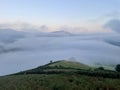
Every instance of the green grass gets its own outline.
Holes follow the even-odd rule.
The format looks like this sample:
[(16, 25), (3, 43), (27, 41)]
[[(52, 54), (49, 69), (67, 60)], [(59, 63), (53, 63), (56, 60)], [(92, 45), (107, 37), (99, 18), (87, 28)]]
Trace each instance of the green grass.
[(93, 68), (89, 66), (81, 63), (79, 62), (70, 61), (62, 60), (63, 61), (58, 61), (50, 64), (47, 66), (54, 67), (56, 66), (59, 67), (71, 68), (80, 69), (88, 69)]
[(34, 75), (20, 75), (6, 76), (0, 77), (0, 90), (120, 90), (120, 83), (119, 79), (113, 79), (93, 77), (81, 75), (73, 74), (70, 75), (66, 74), (59, 74), (55, 75), (57, 74), (47, 75), (40, 75), (36, 74)]
[(77, 69), (88, 70), (93, 70), (93, 67), (91, 67), (87, 65), (77, 62), (62, 60), (61, 61), (57, 61), (43, 65), (44, 66), (40, 66), (36, 68), (24, 71), (16, 73), (17, 74), (25, 74), (26, 73), (33, 74), (37, 73), (38, 74), (39, 73), (40, 74), (44, 73), (43, 74), (47, 72), (53, 72), (51, 71), (56, 72), (54, 71), (58, 72), (60, 71), (64, 72), (67, 72), (74, 71), (72, 72), (77, 71), (79, 70)]
[(84, 64), (76, 62), (61, 60), (63, 61), (58, 61), (50, 63), (47, 64), (33, 69), (20, 72), (13, 74), (11, 75), (18, 75), (33, 74), (71, 74), (71, 73), (84, 75), (88, 76), (99, 77), (108, 78), (112, 78), (116, 79), (114, 78), (120, 79), (120, 73), (114, 71), (108, 70), (102, 70), (96, 69), (92, 67), (90, 67)]
[(69, 61), (61, 60), (63, 61), (58, 61), (46, 64), (46, 65), (41, 66), (34, 69), (28, 70), (14, 74), (0, 77), (0, 90), (120, 90), (120, 73), (118, 72), (107, 70), (99, 70), (88, 66), (81, 63)]

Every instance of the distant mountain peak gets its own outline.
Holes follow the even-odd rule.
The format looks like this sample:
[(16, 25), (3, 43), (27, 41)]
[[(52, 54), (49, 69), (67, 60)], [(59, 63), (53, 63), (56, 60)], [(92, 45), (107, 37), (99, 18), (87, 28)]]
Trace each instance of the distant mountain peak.
[(64, 34), (68, 35), (72, 35), (72, 33), (65, 31), (55, 31), (51, 33), (58, 34), (63, 34), (66, 35)]

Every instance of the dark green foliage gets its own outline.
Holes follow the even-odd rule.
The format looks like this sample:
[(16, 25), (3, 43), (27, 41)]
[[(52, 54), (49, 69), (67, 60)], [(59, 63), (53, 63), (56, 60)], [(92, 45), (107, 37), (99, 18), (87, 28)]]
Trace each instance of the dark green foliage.
[(120, 72), (120, 64), (117, 64), (115, 68), (116, 71), (119, 72)]
[(54, 62), (51, 60), (50, 63), (51, 64)]
[(119, 90), (120, 88), (120, 83), (119, 79), (114, 79), (98, 77), (94, 77), (81, 75), (75, 74), (67, 75), (69, 74), (52, 74), (48, 75), (42, 74), (44, 75), (33, 74), (35, 75), (18, 75), (8, 76), (0, 77), (0, 90)]
[[(0, 77), (0, 90), (120, 90), (120, 80), (119, 82), (120, 77), (120, 73), (118, 72), (113, 71), (109, 70), (104, 70), (103, 66), (96, 69), (91, 69), (93, 68), (87, 69), (75, 68), (69, 67), (65, 67), (61, 65), (55, 65), (51, 67), (51, 63), (49, 63), (43, 66), (38, 67), (34, 69), (29, 70), (20, 72), (18, 73), (7, 76)], [(58, 63), (61, 61), (56, 61), (58, 62), (52, 62), (52, 64), (54, 63)]]
[(103, 70), (103, 68), (98, 69), (98, 68), (94, 70), (85, 70), (81, 69), (67, 68), (61, 66), (57, 67), (59, 66), (52, 67), (46, 66), (41, 66), (41, 67), (34, 69), (26, 71), (20, 72), (13, 75), (17, 75), (32, 74), (69, 74), (69, 75), (73, 74), (77, 74), (89, 76), (96, 77), (109, 78), (113, 78), (120, 79), (120, 73), (113, 71), (107, 70)]
[(100, 70), (104, 70), (104, 67), (99, 67), (96, 69)]

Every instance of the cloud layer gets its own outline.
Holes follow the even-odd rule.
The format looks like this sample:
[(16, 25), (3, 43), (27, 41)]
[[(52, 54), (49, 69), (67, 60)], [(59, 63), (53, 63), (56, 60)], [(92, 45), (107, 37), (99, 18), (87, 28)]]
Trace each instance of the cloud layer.
[(48, 32), (61, 31), (65, 31), (73, 33), (77, 33), (75, 34), (80, 33), (85, 33), (83, 34), (93, 33), (107, 33), (112, 32), (106, 28), (105, 28), (101, 25), (95, 23), (91, 23), (93, 24), (87, 22), (86, 25), (80, 26), (73, 26), (75, 25), (71, 26), (64, 25), (62, 26), (50, 26), (52, 27), (45, 25), (37, 25), (39, 24), (35, 25), (28, 23), (20, 22), (16, 22), (14, 23), (0, 23), (0, 30), (3, 29), (11, 29), (19, 31), (30, 32), (38, 32), (36, 31), (44, 32)]
[(109, 28), (114, 31), (120, 33), (120, 20), (118, 19), (115, 19), (108, 21), (108, 23), (106, 23), (104, 27)]
[[(77, 35), (68, 33), (63, 31), (62, 32), (46, 33), (24, 33), (16, 31), (9, 30), (9, 32), (5, 30), (4, 29), (4, 34), (1, 34), (4, 36), (0, 36), (3, 38), (0, 38), (0, 75), (16, 72), (27, 69), (36, 67), (40, 65), (42, 65), (49, 62), (51, 60), (56, 60), (67, 59), (71, 57), (75, 57), (79, 62), (82, 62), (87, 64), (98, 63), (110, 63), (115, 64), (120, 63), (120, 54), (119, 56), (120, 50), (120, 35), (115, 33), (113, 34), (90, 34), (86, 35), (78, 34)], [(20, 37), (17, 36), (21, 35), (20, 36)], [(8, 36), (7, 37), (7, 38), (4, 37)]]
[[(20, 71), (27, 69), (33, 68), (47, 63), (51, 60), (56, 61), (56, 60), (67, 59), (71, 57), (75, 57), (77, 61), (88, 64), (98, 63), (115, 64), (120, 63), (120, 34), (116, 33), (91, 34), (75, 34), (67, 32), (70, 28), (62, 28), (63, 31), (51, 32), (31, 32), (15, 31), (11, 29), (4, 29), (0, 30), (0, 75), (3, 75)], [(110, 22), (105, 25), (113, 30), (114, 31), (119, 32), (119, 21), (114, 21), (114, 23), (113, 24), (113, 20), (111, 25), (110, 26)], [(49, 29), (45, 26), (41, 26), (41, 29)], [(112, 25), (115, 27), (113, 28), (114, 27), (111, 28)]]

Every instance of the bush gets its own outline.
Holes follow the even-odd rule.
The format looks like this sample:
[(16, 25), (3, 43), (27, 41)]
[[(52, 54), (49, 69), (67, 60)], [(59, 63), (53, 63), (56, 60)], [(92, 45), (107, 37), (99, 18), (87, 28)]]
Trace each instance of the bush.
[(104, 68), (103, 67), (99, 67), (98, 70), (104, 70)]
[(104, 70), (104, 67), (99, 67), (94, 70)]
[(120, 64), (117, 64), (115, 68), (116, 71), (119, 72), (120, 72)]

